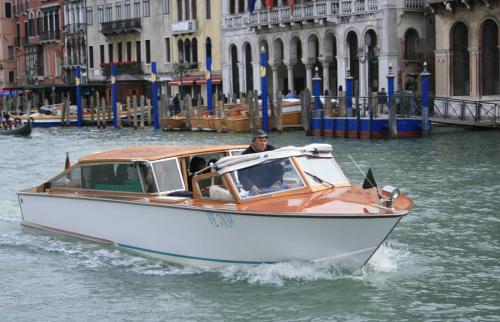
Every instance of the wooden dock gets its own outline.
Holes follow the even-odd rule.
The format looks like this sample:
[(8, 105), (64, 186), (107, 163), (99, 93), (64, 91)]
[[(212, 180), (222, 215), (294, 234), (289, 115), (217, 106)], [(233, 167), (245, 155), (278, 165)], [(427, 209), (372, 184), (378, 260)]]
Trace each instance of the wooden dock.
[(500, 129), (500, 124), (498, 123), (494, 123), (490, 120), (480, 121), (481, 122), (476, 122), (473, 120), (465, 120), (453, 119), (437, 117), (430, 117), (429, 120), (433, 123), (441, 124), (445, 125), (465, 127), (472, 128), (497, 129)]

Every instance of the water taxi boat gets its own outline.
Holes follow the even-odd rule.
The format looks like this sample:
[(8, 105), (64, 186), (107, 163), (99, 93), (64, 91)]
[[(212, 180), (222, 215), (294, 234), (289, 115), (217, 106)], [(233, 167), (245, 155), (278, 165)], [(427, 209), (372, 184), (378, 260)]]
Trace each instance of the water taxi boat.
[(391, 187), (365, 189), (350, 182), (332, 156), (332, 146), (325, 144), (314, 144), (301, 147), (285, 147), (272, 151), (254, 154), (238, 155), (247, 146), (237, 145), (205, 146), (149, 146), (122, 148), (90, 154), (51, 179), (36, 187), (17, 192), (24, 225), (49, 230), (94, 241), (113, 244), (129, 251), (175, 263), (203, 267), (215, 267), (224, 265), (273, 263), (290, 260), (309, 261), (326, 261), (343, 264), (357, 268), (365, 264), (413, 204), (412, 200)]

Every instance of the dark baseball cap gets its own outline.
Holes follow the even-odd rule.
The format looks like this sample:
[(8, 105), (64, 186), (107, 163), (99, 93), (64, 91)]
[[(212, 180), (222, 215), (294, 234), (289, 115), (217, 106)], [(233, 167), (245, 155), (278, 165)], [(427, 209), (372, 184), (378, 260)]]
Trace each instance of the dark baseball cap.
[(254, 139), (259, 138), (268, 138), (268, 134), (264, 131), (260, 129), (258, 130), (257, 130), (253, 133), (253, 137)]

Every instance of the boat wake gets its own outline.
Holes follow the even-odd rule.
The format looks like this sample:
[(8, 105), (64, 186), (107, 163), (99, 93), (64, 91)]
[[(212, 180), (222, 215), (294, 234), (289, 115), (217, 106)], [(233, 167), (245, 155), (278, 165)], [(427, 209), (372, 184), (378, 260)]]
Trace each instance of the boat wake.
[(313, 282), (321, 280), (326, 280), (333, 281), (341, 279), (363, 280), (370, 279), (373, 275), (398, 271), (401, 265), (410, 255), (407, 251), (402, 249), (392, 248), (390, 244), (383, 244), (377, 251), (367, 264), (363, 268), (355, 270), (351, 268), (330, 263), (324, 262), (313, 263), (307, 262), (285, 262), (273, 264), (266, 264), (255, 266), (230, 266), (219, 269), (219, 272), (225, 280), (232, 281), (245, 281), (251, 284), (264, 285), (284, 286), (288, 282), (292, 283), (297, 282)]
[[(407, 262), (410, 253), (400, 246), (393, 247), (388, 243), (383, 244), (364, 267), (356, 270), (326, 262), (311, 263), (307, 262), (294, 261), (252, 266), (229, 266), (221, 268), (203, 269), (194, 267), (174, 265), (154, 259), (138, 256), (109, 246), (76, 240), (70, 237), (52, 236), (27, 228), (22, 230), (0, 233), (0, 248), (5, 249), (9, 248), (19, 252), (23, 252), (37, 256), (42, 253), (47, 257), (47, 261), (53, 261), (56, 256), (57, 261), (71, 269), (117, 269), (142, 275), (157, 276), (214, 274), (229, 282), (244, 282), (254, 285), (268, 285), (281, 287), (289, 283), (306, 283), (324, 280), (329, 281), (335, 281), (341, 279), (362, 280), (370, 280), (386, 273), (398, 272), (401, 268), (403, 262)], [(27, 234), (26, 229), (31, 230)]]

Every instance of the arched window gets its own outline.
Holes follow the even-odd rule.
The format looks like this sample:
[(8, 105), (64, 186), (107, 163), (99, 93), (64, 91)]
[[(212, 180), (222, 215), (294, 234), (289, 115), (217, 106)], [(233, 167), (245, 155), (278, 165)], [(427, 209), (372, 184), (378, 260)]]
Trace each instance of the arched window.
[(452, 28), (451, 38), (452, 52), (452, 59), (453, 95), (458, 96), (465, 96), (470, 95), (470, 70), (468, 46), (468, 30), (465, 24), (461, 22), (457, 22)]
[(192, 62), (196, 63), (197, 61), (198, 63), (198, 47), (197, 40), (195, 37), (192, 41)]
[(184, 43), (184, 54), (185, 62), (191, 62), (191, 43), (189, 39), (186, 39)]
[(353, 95), (359, 95), (359, 69), (358, 46), (358, 40), (357, 35), (354, 31), (350, 31), (347, 36), (347, 42), (349, 50), (349, 65), (350, 73), (353, 78), (353, 86), (352, 91)]
[(229, 13), (231, 14), (235, 14), (236, 12), (235, 5), (235, 1), (237, 0), (229, 0)]
[(419, 46), (419, 37), (417, 31), (411, 28), (406, 31), (405, 36), (405, 49), (404, 58), (407, 60), (416, 60), (420, 59), (419, 54), (420, 53)]
[(482, 75), (481, 79), (482, 83), (482, 95), (500, 95), (500, 76), (499, 65), (500, 58), (499, 54), (498, 31), (498, 26), (492, 19), (488, 19), (483, 24), (481, 29), (482, 33), (481, 37), (482, 69)]
[(178, 61), (181, 62), (179, 63), (184, 62), (184, 45), (182, 40), (178, 40)]

